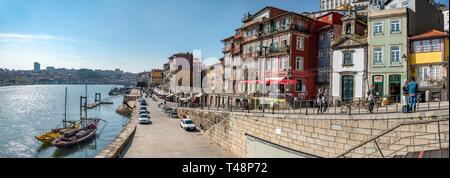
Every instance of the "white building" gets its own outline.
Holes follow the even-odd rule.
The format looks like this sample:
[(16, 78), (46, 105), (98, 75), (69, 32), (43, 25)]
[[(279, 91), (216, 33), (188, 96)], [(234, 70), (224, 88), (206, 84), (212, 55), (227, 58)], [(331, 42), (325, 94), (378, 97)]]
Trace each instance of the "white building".
[(449, 32), (449, 10), (445, 10), (444, 12), (443, 10), (444, 20), (444, 30), (447, 32)]
[(356, 10), (366, 9), (368, 7), (374, 6), (378, 7), (382, 7), (384, 3), (387, 0), (321, 0), (320, 7), (321, 11), (326, 10), (336, 9), (344, 5), (348, 5), (352, 6)]
[(333, 71), (332, 72), (332, 82), (331, 86), (333, 99), (338, 99), (344, 101), (350, 101), (359, 99), (363, 100), (368, 87), (367, 80), (367, 65), (368, 51), (367, 47), (368, 45), (366, 36), (361, 36), (355, 33), (356, 16), (354, 14), (350, 14), (343, 17), (343, 24), (352, 24), (348, 27), (352, 29), (352, 34), (345, 34), (345, 27), (343, 30), (343, 36), (332, 44), (332, 53), (333, 57), (331, 63)]

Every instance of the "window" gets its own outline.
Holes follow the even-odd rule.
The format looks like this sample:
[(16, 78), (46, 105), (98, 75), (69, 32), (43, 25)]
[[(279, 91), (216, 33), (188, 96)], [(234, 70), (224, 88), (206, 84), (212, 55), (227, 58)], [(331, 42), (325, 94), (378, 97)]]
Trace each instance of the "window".
[(299, 36), (297, 38), (297, 50), (304, 50), (304, 38)]
[(400, 48), (398, 47), (391, 47), (391, 64), (400, 64)]
[(319, 52), (319, 59), (320, 61), (324, 59), (324, 53), (321, 49)]
[(354, 64), (352, 62), (352, 54), (351, 52), (348, 52), (344, 53), (343, 65), (350, 65)]
[(286, 57), (282, 57), (281, 62), (281, 66), (280, 67), (282, 71), (283, 69), (283, 71), (287, 69), (287, 61)]
[(383, 27), (381, 22), (377, 22), (375, 23), (374, 24), (374, 35), (379, 35), (383, 33), (382, 27), (383, 29)]
[(278, 38), (276, 38), (273, 40), (272, 47), (275, 51), (276, 50), (278, 49)]
[(421, 80), (428, 80), (429, 78), (429, 76), (430, 68), (426, 66), (424, 67), (419, 68), (418, 78)]
[(283, 46), (281, 46), (283, 49), (287, 47), (288, 43), (287, 38), (287, 36), (282, 36), (281, 39), (282, 44), (281, 45)]
[(432, 41), (432, 51), (440, 51), (441, 49), (441, 40), (439, 39), (435, 39), (433, 40)]
[(325, 40), (324, 39), (324, 34), (321, 34), (319, 38), (320, 38), (321, 41)]
[(433, 66), (431, 69), (431, 75), (432, 79), (436, 80), (440, 79), (440, 66)]
[(422, 49), (420, 41), (414, 41), (413, 44), (413, 49), (411, 49), (415, 52), (413, 53), (418, 53), (422, 51)]
[(280, 21), (276, 21), (275, 24), (275, 29), (277, 32), (280, 28)]
[(272, 71), (278, 71), (278, 60), (279, 59), (276, 58), (272, 59)]
[(303, 71), (304, 69), (304, 61), (303, 57), (300, 56), (296, 58), (296, 69), (299, 71)]
[(304, 88), (303, 81), (301, 80), (297, 80), (296, 89), (296, 91), (300, 92), (304, 92), (305, 90), (305, 86)]
[(347, 35), (351, 34), (351, 29), (352, 31), (351, 26), (351, 25), (349, 22), (346, 26), (346, 33)]
[(382, 65), (383, 63), (382, 54), (383, 56), (382, 48), (374, 48), (374, 65)]
[(391, 33), (400, 33), (400, 21), (398, 20), (393, 20), (395, 21), (391, 21)]
[(430, 52), (431, 51), (430, 42), (429, 40), (426, 40), (422, 41), (422, 48), (423, 52)]

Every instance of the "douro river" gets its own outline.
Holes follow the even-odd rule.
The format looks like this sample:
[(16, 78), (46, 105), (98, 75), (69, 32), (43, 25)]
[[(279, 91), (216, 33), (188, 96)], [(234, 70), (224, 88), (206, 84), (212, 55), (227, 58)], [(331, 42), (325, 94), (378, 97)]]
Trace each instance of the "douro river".
[(85, 85), (31, 85), (27, 86), (16, 86), (0, 87), (0, 158), (19, 157), (17, 158), (40, 157), (71, 157), (78, 158), (93, 157), (105, 148), (117, 135), (128, 121), (128, 118), (119, 115), (114, 111), (122, 102), (123, 96), (108, 97), (108, 93), (110, 89), (121, 86), (107, 85), (89, 85), (87, 89), (88, 95), (88, 103), (92, 103), (94, 100), (95, 93), (102, 93), (102, 98), (114, 102), (114, 105), (102, 105), (94, 109), (88, 111), (88, 117), (98, 117), (108, 122), (101, 122), (97, 131), (97, 137), (88, 142), (69, 149), (58, 149), (49, 145), (43, 144), (35, 139), (34, 136), (47, 132), (56, 127), (61, 125), (64, 118), (64, 100), (65, 88), (68, 87), (68, 119), (73, 120), (79, 120), (80, 116), (80, 96), (85, 96)]

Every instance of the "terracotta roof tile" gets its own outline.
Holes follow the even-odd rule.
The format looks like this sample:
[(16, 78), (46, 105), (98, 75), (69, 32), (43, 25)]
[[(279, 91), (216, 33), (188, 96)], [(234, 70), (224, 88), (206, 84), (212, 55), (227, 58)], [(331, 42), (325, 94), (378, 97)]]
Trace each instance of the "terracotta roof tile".
[(447, 33), (436, 30), (433, 29), (433, 30), (427, 32), (414, 36), (413, 36), (408, 39), (412, 40), (423, 39), (435, 38), (448, 36), (448, 34)]

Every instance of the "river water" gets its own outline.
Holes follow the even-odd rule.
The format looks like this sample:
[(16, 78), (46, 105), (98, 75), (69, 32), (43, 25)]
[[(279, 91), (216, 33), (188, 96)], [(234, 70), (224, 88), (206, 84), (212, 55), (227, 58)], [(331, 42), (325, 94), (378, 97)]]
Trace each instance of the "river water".
[(108, 85), (89, 85), (87, 89), (88, 95), (88, 103), (92, 103), (96, 92), (102, 94), (102, 100), (114, 101), (114, 105), (102, 105), (94, 109), (88, 111), (88, 117), (99, 117), (107, 122), (100, 122), (96, 138), (90, 141), (70, 149), (58, 149), (49, 145), (43, 144), (35, 139), (34, 136), (47, 132), (61, 124), (64, 117), (64, 98), (65, 88), (68, 87), (68, 119), (73, 120), (79, 120), (80, 116), (80, 107), (79, 109), (80, 96), (85, 96), (85, 85), (32, 85), (28, 86), (18, 86), (0, 87), (0, 158), (24, 158), (35, 157), (44, 158), (61, 157), (78, 158), (93, 157), (110, 144), (128, 121), (128, 118), (121, 116), (114, 111), (123, 102), (123, 96), (108, 97), (108, 93), (110, 89), (122, 86)]

